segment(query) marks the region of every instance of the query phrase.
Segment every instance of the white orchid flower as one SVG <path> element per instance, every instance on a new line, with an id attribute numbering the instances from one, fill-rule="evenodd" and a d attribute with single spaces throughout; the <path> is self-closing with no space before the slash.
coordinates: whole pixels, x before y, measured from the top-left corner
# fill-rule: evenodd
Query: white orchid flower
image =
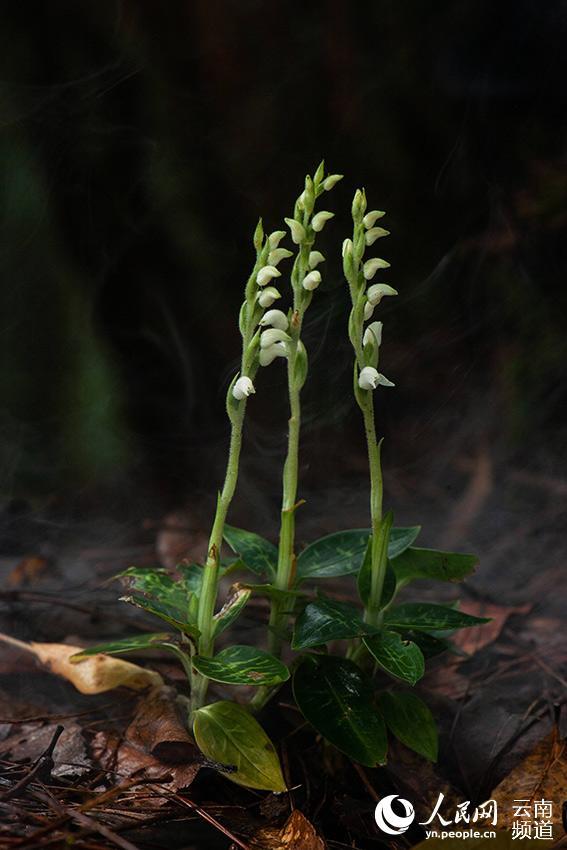
<path id="1" fill-rule="evenodd" d="M 259 325 L 263 327 L 269 326 L 284 331 L 288 330 L 289 322 L 288 318 L 284 312 L 278 309 L 274 309 L 267 311 L 259 322 Z"/>
<path id="2" fill-rule="evenodd" d="M 375 210 L 369 212 L 364 216 L 363 221 L 364 227 L 368 230 L 374 227 L 376 221 L 382 218 L 386 214 L 385 211 Z"/>
<path id="3" fill-rule="evenodd" d="M 390 235 L 390 231 L 384 228 L 380 227 L 374 227 L 366 232 L 365 237 L 365 241 L 367 246 L 373 245 L 376 240 L 383 237 Z"/>
<path id="4" fill-rule="evenodd" d="M 256 281 L 259 287 L 265 286 L 272 279 L 281 276 L 281 272 L 273 265 L 267 265 L 258 270 Z"/>
<path id="5" fill-rule="evenodd" d="M 291 337 L 281 329 L 275 328 L 271 328 L 262 332 L 260 338 L 260 348 L 268 348 L 273 344 L 279 342 L 286 342 L 290 341 Z"/>
<path id="6" fill-rule="evenodd" d="M 381 345 L 382 337 L 383 323 L 380 321 L 375 321 L 368 326 L 364 332 L 363 339 L 363 344 L 364 346 L 370 343 L 378 347 Z"/>
<path id="7" fill-rule="evenodd" d="M 319 211 L 313 218 L 311 222 L 312 229 L 316 232 L 320 232 L 324 227 L 327 221 L 333 217 L 334 217 L 334 213 L 326 211 Z"/>
<path id="8" fill-rule="evenodd" d="M 276 288 L 271 286 L 268 286 L 258 293 L 258 301 L 260 305 L 264 308 L 268 308 L 278 299 L 282 297 L 280 292 Z"/>
<path id="9" fill-rule="evenodd" d="M 278 357 L 287 357 L 287 351 L 285 343 L 281 342 L 276 342 L 266 348 L 261 348 L 259 352 L 259 362 L 261 366 L 268 366 Z"/>
<path id="10" fill-rule="evenodd" d="M 308 264 L 310 269 L 314 269 L 322 262 L 326 260 L 324 256 L 320 251 L 315 250 L 310 252 L 309 257 Z"/>
<path id="11" fill-rule="evenodd" d="M 294 219 L 290 218 L 286 218 L 284 219 L 290 230 L 292 241 L 296 244 L 301 244 L 305 240 L 306 236 L 305 230 L 302 224 Z"/>
<path id="12" fill-rule="evenodd" d="M 286 235 L 286 231 L 280 230 L 271 233 L 268 237 L 268 242 L 270 250 L 274 250 L 278 248 L 280 242 Z"/>
<path id="13" fill-rule="evenodd" d="M 372 318 L 375 308 L 374 304 L 368 300 L 364 306 L 364 320 L 366 321 Z"/>
<path id="14" fill-rule="evenodd" d="M 392 387 L 396 385 L 389 381 L 384 375 L 380 373 L 373 367 L 367 366 L 361 370 L 358 380 L 359 387 L 364 390 L 374 390 L 379 385 Z"/>
<path id="15" fill-rule="evenodd" d="M 342 246 L 342 255 L 343 259 L 347 254 L 352 254 L 353 250 L 353 244 L 352 239 L 348 238 L 343 241 Z"/>
<path id="16" fill-rule="evenodd" d="M 332 174 L 326 177 L 323 183 L 323 188 L 325 191 L 329 191 L 342 179 L 344 175 L 338 174 Z"/>
<path id="17" fill-rule="evenodd" d="M 291 257 L 293 253 L 287 249 L 283 248 L 277 248 L 270 251 L 268 255 L 268 264 L 275 267 L 284 259 Z"/>
<path id="18" fill-rule="evenodd" d="M 322 279 L 319 271 L 314 270 L 307 274 L 302 283 L 303 288 L 308 291 L 314 291 L 320 284 Z"/>
<path id="19" fill-rule="evenodd" d="M 379 304 L 383 297 L 388 296 L 394 296 L 399 294 L 396 289 L 386 284 L 382 283 L 372 285 L 368 288 L 367 293 L 368 302 L 375 306 Z"/>
<path id="20" fill-rule="evenodd" d="M 389 268 L 390 264 L 385 260 L 378 258 L 372 258 L 365 262 L 363 266 L 363 275 L 366 280 L 371 280 L 379 269 Z"/>
<path id="21" fill-rule="evenodd" d="M 234 398 L 240 401 L 255 393 L 255 389 L 253 383 L 249 377 L 241 376 L 235 383 L 232 389 L 232 394 Z"/>

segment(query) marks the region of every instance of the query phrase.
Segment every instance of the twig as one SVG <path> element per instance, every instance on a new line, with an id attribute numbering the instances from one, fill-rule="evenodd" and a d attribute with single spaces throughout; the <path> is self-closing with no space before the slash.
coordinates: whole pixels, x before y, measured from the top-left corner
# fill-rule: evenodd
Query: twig
<path id="1" fill-rule="evenodd" d="M 20 794 L 34 779 L 42 774 L 50 774 L 54 764 L 52 756 L 56 745 L 64 729 L 60 724 L 55 730 L 49 745 L 42 755 L 39 757 L 28 773 L 11 788 L 0 796 L 0 801 L 5 802 Z"/>
<path id="2" fill-rule="evenodd" d="M 192 810 L 211 825 L 224 834 L 228 838 L 236 844 L 243 850 L 250 850 L 249 845 L 244 843 L 211 815 L 196 804 L 176 793 L 174 793 L 170 796 L 182 805 Z"/>

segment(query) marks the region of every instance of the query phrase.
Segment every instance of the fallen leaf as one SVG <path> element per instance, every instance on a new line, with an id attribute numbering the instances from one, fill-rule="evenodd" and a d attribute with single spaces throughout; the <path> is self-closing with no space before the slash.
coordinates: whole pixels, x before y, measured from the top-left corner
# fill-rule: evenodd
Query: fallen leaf
<path id="1" fill-rule="evenodd" d="M 160 761 L 169 764 L 182 764 L 199 758 L 199 752 L 183 720 L 183 712 L 188 718 L 188 709 L 173 688 L 164 686 L 153 690 L 144 698 L 140 700 L 136 713 L 125 733 L 126 741 L 149 753 Z"/>
<path id="2" fill-rule="evenodd" d="M 30 556 L 24 558 L 11 570 L 6 579 L 6 585 L 10 588 L 16 588 L 33 584 L 45 574 L 53 564 L 52 560 L 48 558 L 40 556 Z"/>
<path id="3" fill-rule="evenodd" d="M 561 827 L 562 819 L 561 804 L 565 797 L 567 786 L 567 741 L 561 738 L 556 726 L 551 734 L 542 739 L 531 752 L 516 768 L 512 770 L 492 792 L 491 797 L 497 800 L 499 808 L 499 827 L 511 828 L 514 818 L 513 800 L 547 800 L 552 802 L 552 821 L 554 825 Z M 556 839 L 560 833 L 554 829 Z"/>
<path id="4" fill-rule="evenodd" d="M 121 686 L 136 690 L 142 690 L 149 687 L 157 687 L 163 685 L 163 681 L 157 673 L 121 659 L 103 655 L 99 655 L 87 658 L 79 662 L 71 662 L 70 657 L 81 651 L 83 647 L 54 643 L 26 643 L 0 633 L 0 640 L 33 655 L 51 672 L 64 678 L 73 684 L 80 693 L 92 695 L 105 692 Z"/>
<path id="5" fill-rule="evenodd" d="M 464 612 L 476 616 L 490 618 L 490 622 L 463 630 L 454 635 L 451 642 L 468 655 L 472 655 L 497 640 L 510 616 L 517 615 L 527 615 L 533 607 L 530 603 L 514 607 L 507 607 L 498 605 L 480 600 L 466 600 L 461 607 Z"/>
<path id="6" fill-rule="evenodd" d="M 257 850 L 325 850 L 326 845 L 313 826 L 301 812 L 296 809 L 291 814 L 283 827 L 279 829 L 269 827 L 260 829 L 249 841 L 249 845 Z"/>

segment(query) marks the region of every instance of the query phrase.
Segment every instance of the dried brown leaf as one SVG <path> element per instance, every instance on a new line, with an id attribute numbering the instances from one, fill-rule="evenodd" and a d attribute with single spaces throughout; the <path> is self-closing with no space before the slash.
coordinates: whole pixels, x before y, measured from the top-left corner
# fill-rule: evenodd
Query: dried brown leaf
<path id="1" fill-rule="evenodd" d="M 249 842 L 250 847 L 260 850 L 325 850 L 326 845 L 313 826 L 301 812 L 296 809 L 292 813 L 282 828 L 278 829 L 269 827 L 260 829 Z"/>

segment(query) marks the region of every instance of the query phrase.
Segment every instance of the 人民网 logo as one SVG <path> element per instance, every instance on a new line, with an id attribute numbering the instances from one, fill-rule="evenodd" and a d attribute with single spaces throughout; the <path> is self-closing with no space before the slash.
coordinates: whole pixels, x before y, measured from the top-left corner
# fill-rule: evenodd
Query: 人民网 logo
<path id="1" fill-rule="evenodd" d="M 379 801 L 375 810 L 375 818 L 378 828 L 382 831 L 390 835 L 399 835 L 405 832 L 411 825 L 415 817 L 415 813 L 413 805 L 408 801 L 395 795 L 387 795 Z M 400 807 L 404 809 L 405 815 L 398 815 L 393 809 L 392 804 L 396 799 Z"/>

